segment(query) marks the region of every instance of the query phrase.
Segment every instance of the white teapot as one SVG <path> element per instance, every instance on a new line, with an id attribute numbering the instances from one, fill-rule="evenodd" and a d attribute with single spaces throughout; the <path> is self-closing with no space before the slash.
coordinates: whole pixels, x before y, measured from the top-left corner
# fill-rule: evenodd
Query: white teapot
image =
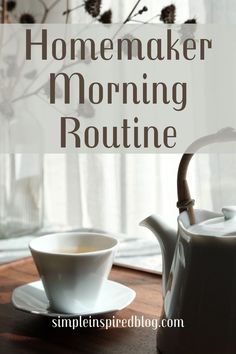
<path id="1" fill-rule="evenodd" d="M 157 335 L 157 346 L 160 353 L 165 354 L 236 354 L 236 206 L 222 207 L 222 214 L 204 210 L 193 209 L 194 200 L 191 199 L 186 178 L 188 165 L 193 155 L 192 153 L 185 153 L 181 160 L 178 173 L 178 206 L 180 210 L 180 214 L 178 218 L 178 232 L 174 231 L 158 217 L 152 215 L 142 221 L 141 225 L 145 226 L 152 230 L 159 241 L 161 247 L 163 259 L 163 309 Z M 234 130 L 229 127 L 215 134 L 202 138 L 194 143 L 191 147 L 191 151 L 213 142 L 235 140 L 236 134 Z M 169 327 L 163 323 L 182 324 L 178 327 Z M 163 320 L 173 320 L 167 322 Z"/>

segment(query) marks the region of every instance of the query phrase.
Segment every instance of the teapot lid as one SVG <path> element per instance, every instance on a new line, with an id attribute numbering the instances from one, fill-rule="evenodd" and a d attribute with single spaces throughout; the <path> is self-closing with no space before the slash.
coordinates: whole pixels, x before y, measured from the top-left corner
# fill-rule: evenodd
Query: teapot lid
<path id="1" fill-rule="evenodd" d="M 222 216 L 206 220 L 197 224 L 196 224 L 189 226 L 188 231 L 194 234 L 202 235 L 215 236 L 226 236 L 235 235 L 236 237 L 236 206 L 226 206 L 228 207 L 223 207 L 222 210 L 223 215 Z"/>

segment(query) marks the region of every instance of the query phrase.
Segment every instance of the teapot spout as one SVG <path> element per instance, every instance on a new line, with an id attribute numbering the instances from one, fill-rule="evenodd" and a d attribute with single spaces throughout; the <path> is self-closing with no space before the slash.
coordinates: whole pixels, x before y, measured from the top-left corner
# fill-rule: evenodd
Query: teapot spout
<path id="1" fill-rule="evenodd" d="M 169 227 L 166 222 L 163 221 L 159 216 L 152 215 L 140 222 L 140 225 L 146 227 L 152 231 L 158 240 L 161 248 L 163 264 L 162 277 L 162 284 L 163 294 L 165 297 L 167 287 L 167 283 L 173 258 L 175 248 L 177 239 L 177 232 Z"/>

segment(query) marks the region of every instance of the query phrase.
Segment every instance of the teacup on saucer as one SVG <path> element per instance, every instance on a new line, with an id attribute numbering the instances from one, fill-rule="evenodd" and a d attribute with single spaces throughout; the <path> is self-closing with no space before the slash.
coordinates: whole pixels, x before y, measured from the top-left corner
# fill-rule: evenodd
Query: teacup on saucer
<path id="1" fill-rule="evenodd" d="M 107 235 L 95 233 L 71 233 L 62 233 L 52 234 L 36 238 L 30 242 L 29 246 L 35 263 L 43 284 L 51 308 L 60 313 L 77 313 L 83 307 L 87 307 L 91 308 L 95 306 L 102 287 L 110 272 L 118 242 L 116 238 Z"/>

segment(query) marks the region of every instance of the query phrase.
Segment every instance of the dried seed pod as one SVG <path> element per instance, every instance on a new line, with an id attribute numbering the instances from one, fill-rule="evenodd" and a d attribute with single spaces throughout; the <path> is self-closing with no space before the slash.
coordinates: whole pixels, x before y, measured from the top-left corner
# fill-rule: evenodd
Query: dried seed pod
<path id="1" fill-rule="evenodd" d="M 28 13 L 24 13 L 20 16 L 19 20 L 19 23 L 32 24 L 36 22 L 35 18 L 32 14 Z"/>
<path id="2" fill-rule="evenodd" d="M 197 24 L 197 22 L 195 18 L 191 19 L 190 19 L 184 22 L 184 24 Z"/>
<path id="3" fill-rule="evenodd" d="M 16 7 L 16 1 L 8 0 L 10 1 L 7 1 L 6 7 L 8 12 L 9 12 L 13 11 Z"/>
<path id="4" fill-rule="evenodd" d="M 175 5 L 171 4 L 171 5 L 164 7 L 161 11 L 160 20 L 166 24 L 174 24 L 175 22 L 176 13 L 176 9 Z"/>
<path id="5" fill-rule="evenodd" d="M 99 16 L 100 12 L 101 4 L 101 0 L 85 0 L 84 7 L 85 5 L 85 11 L 93 17 L 95 18 L 95 17 Z"/>
<path id="6" fill-rule="evenodd" d="M 112 23 L 112 12 L 113 11 L 109 10 L 105 12 L 100 16 L 99 21 L 100 22 L 104 24 L 108 24 Z"/>
<path id="7" fill-rule="evenodd" d="M 137 12 L 139 13 L 137 14 L 141 15 L 145 12 L 149 11 L 148 10 L 147 6 L 145 6 Z"/>

